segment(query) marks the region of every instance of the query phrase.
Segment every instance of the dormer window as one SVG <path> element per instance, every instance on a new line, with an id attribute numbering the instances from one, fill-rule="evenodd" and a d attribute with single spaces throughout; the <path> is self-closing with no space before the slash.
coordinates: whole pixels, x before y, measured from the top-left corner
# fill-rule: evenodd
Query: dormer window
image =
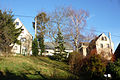
<path id="1" fill-rule="evenodd" d="M 102 37 L 102 40 L 104 40 L 104 37 Z"/>
<path id="2" fill-rule="evenodd" d="M 106 36 L 105 38 L 104 36 L 105 40 L 106 42 L 107 40 Z"/>
<path id="3" fill-rule="evenodd" d="M 107 41 L 107 38 L 106 37 L 102 37 L 101 40 L 103 41 Z"/>
<path id="4" fill-rule="evenodd" d="M 16 22 L 16 25 L 19 25 L 19 22 Z"/>

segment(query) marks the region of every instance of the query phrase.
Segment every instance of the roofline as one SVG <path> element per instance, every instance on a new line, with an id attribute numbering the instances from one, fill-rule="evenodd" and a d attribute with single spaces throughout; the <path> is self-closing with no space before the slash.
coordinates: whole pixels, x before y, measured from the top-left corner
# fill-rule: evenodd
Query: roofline
<path id="1" fill-rule="evenodd" d="M 33 38 L 32 34 L 30 33 L 24 25 L 19 18 L 14 19 L 17 20 L 17 19 L 22 23 L 22 27 L 23 25 L 24 27 L 27 31 L 32 37 Z"/>

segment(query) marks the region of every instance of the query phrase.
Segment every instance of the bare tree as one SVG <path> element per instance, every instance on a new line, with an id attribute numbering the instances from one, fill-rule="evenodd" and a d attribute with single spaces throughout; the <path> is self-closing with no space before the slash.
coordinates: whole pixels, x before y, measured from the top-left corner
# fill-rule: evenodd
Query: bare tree
<path id="1" fill-rule="evenodd" d="M 47 31 L 48 34 L 47 35 L 49 39 L 50 39 L 54 46 L 57 46 L 57 43 L 55 43 L 55 39 L 57 35 L 59 28 L 61 31 L 62 32 L 63 32 L 66 24 L 65 18 L 66 20 L 65 16 L 66 17 L 64 12 L 64 8 L 57 8 L 51 13 L 50 14 L 50 20 L 48 24 Z"/>
<path id="2" fill-rule="evenodd" d="M 32 37 L 31 36 L 27 34 L 26 36 L 26 40 L 24 44 L 24 45 L 26 48 L 27 55 L 30 56 L 30 53 L 32 49 Z"/>
<path id="3" fill-rule="evenodd" d="M 68 7 L 66 11 L 67 11 L 66 17 L 67 15 L 68 17 L 69 23 L 69 27 L 67 28 L 69 32 L 67 34 L 69 33 L 69 35 L 72 40 L 75 47 L 75 49 L 78 53 L 79 47 L 79 42 L 85 39 L 85 36 L 83 34 L 84 28 L 86 25 L 86 21 L 89 16 L 88 12 L 82 9 L 78 10 L 72 9 L 74 8 L 69 7 L 69 9 Z"/>
<path id="4" fill-rule="evenodd" d="M 58 31 L 58 27 L 60 29 L 64 37 L 65 42 L 69 42 L 71 43 L 72 41 L 73 47 L 74 45 L 76 51 L 78 52 L 79 48 L 79 43 L 82 41 L 88 41 L 92 38 L 90 37 L 94 37 L 93 34 L 94 36 L 94 32 L 90 31 L 86 32 L 85 29 L 87 22 L 87 18 L 89 17 L 89 13 L 86 11 L 82 9 L 76 10 L 70 7 L 65 7 L 61 8 L 57 8 L 54 12 L 51 13 L 50 18 L 49 24 L 48 27 L 48 35 L 52 42 L 55 42 L 55 39 Z M 56 43 L 53 44 L 56 45 Z"/>

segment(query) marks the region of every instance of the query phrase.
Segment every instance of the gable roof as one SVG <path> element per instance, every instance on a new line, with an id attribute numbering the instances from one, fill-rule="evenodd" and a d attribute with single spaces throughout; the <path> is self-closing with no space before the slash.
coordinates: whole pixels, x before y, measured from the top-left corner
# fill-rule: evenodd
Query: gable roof
<path id="1" fill-rule="evenodd" d="M 48 49 L 54 49 L 54 46 L 52 42 L 45 42 L 44 45 L 45 43 L 45 48 Z"/>
<path id="2" fill-rule="evenodd" d="M 100 35 L 96 37 L 92 40 L 91 40 L 90 44 L 91 42 L 92 44 L 96 42 L 102 35 L 105 35 L 107 37 L 103 32 L 101 35 L 100 33 Z"/>
<path id="3" fill-rule="evenodd" d="M 29 31 L 28 31 L 24 25 L 20 20 L 21 19 L 17 18 L 13 21 L 15 22 L 19 21 L 22 25 L 23 28 L 32 36 Z"/>
<path id="4" fill-rule="evenodd" d="M 100 34 L 100 35 L 96 37 L 92 40 L 91 40 L 90 44 L 91 42 L 92 44 L 96 42 L 100 37 L 101 36 L 105 33 Z"/>

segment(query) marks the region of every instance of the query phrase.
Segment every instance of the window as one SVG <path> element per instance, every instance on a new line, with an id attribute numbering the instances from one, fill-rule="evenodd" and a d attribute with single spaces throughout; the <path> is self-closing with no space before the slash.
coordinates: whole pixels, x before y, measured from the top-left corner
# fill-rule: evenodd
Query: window
<path id="1" fill-rule="evenodd" d="M 105 41 L 107 41 L 107 38 L 105 36 Z"/>
<path id="2" fill-rule="evenodd" d="M 101 48 L 103 48 L 103 44 L 101 44 Z"/>
<path id="3" fill-rule="evenodd" d="M 19 22 L 16 22 L 16 25 L 19 25 Z"/>
<path id="4" fill-rule="evenodd" d="M 15 45 L 14 50 L 17 50 L 17 46 L 16 47 Z"/>
<path id="5" fill-rule="evenodd" d="M 107 44 L 107 48 L 110 48 L 110 46 L 111 45 Z"/>
<path id="6" fill-rule="evenodd" d="M 25 42 L 26 40 L 26 38 L 21 38 L 21 42 Z"/>
<path id="7" fill-rule="evenodd" d="M 106 41 L 107 41 L 107 38 L 106 37 L 102 37 L 101 40 Z"/>
<path id="8" fill-rule="evenodd" d="M 24 33 L 24 29 L 20 29 L 22 30 L 22 33 Z"/>
<path id="9" fill-rule="evenodd" d="M 104 40 L 104 37 L 102 37 L 102 40 Z"/>

